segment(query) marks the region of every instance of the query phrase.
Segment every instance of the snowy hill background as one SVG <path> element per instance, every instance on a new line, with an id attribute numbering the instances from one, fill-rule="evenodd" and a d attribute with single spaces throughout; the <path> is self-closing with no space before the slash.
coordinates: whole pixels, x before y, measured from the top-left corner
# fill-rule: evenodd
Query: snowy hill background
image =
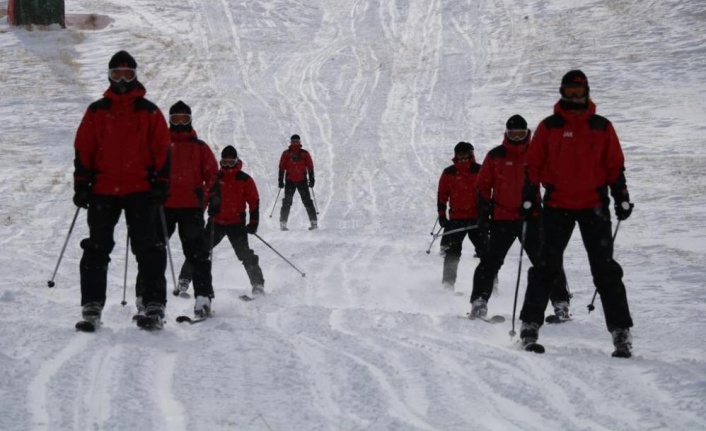
<path id="1" fill-rule="evenodd" d="M 9 28 L 5 16 L 6 0 L 0 0 L 0 131 L 0 430 L 194 430 L 706 430 L 706 291 L 705 287 L 706 136 L 706 3 L 700 0 L 582 0 L 471 1 L 409 0 L 242 1 L 80 0 L 67 2 L 67 30 Z M 501 139 L 506 118 L 519 112 L 533 127 L 552 111 L 562 74 L 573 67 L 586 71 L 599 112 L 614 122 L 626 153 L 628 182 L 636 210 L 617 235 L 616 259 L 622 264 L 635 326 L 633 360 L 614 360 L 600 305 L 589 315 L 586 308 L 594 291 L 581 241 L 575 234 L 565 256 L 575 322 L 557 327 L 544 327 L 539 335 L 548 352 L 542 356 L 518 351 L 509 336 L 519 251 L 513 247 L 500 274 L 500 291 L 490 301 L 490 312 L 508 317 L 506 324 L 490 325 L 456 318 L 467 311 L 475 260 L 468 251 L 462 259 L 456 297 L 440 288 L 442 258 L 426 253 L 435 216 L 435 185 L 458 140 L 473 142 L 479 162 Z M 216 154 L 233 143 L 261 191 L 261 236 L 307 274 L 304 279 L 254 237 L 250 243 L 260 256 L 269 296 L 247 304 L 236 298 L 250 289 L 244 271 L 225 242 L 214 251 L 215 319 L 197 326 L 181 326 L 172 319 L 191 310 L 193 299 L 169 298 L 166 328 L 158 335 L 137 330 L 130 319 L 133 313 L 135 265 L 130 255 L 126 307 L 122 305 L 126 229 L 118 225 L 103 329 L 97 334 L 76 333 L 72 327 L 80 315 L 78 282 L 79 240 L 86 235 L 85 212 L 80 214 L 52 290 L 47 287 L 75 209 L 72 203 L 73 136 L 86 106 L 107 88 L 107 62 L 121 48 L 135 55 L 148 97 L 164 110 L 181 98 L 193 107 L 195 128 Z M 288 233 L 277 230 L 277 160 L 292 133 L 300 133 L 316 164 L 321 230 L 309 233 L 302 205 L 295 200 Z M 176 266 L 183 262 L 178 239 L 171 242 Z M 524 261 L 519 301 L 521 305 L 529 262 Z"/>

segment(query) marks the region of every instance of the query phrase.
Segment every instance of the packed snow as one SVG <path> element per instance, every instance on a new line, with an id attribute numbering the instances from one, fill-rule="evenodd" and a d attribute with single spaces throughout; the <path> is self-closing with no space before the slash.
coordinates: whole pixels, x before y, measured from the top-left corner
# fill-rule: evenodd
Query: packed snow
<path id="1" fill-rule="evenodd" d="M 78 0 L 66 2 L 67 27 L 11 28 L 6 21 L 7 0 L 0 0 L 1 150 L 0 175 L 0 429 L 5 430 L 483 430 L 706 430 L 706 229 L 706 105 L 706 3 L 700 0 L 522 0 L 518 1 L 426 0 L 184 0 Z M 436 242 L 427 255 L 436 213 L 436 184 L 458 140 L 473 143 L 479 163 L 491 148 L 501 143 L 506 118 L 519 112 L 533 127 L 552 111 L 562 74 L 577 67 L 586 72 L 599 113 L 613 121 L 625 151 L 628 183 L 635 210 L 618 232 L 615 255 L 623 267 L 633 319 L 634 358 L 611 359 L 612 345 L 599 300 L 593 313 L 587 311 L 594 289 L 580 235 L 575 235 L 567 249 L 565 265 L 571 293 L 574 321 L 541 329 L 546 355 L 521 352 L 510 335 L 520 252 L 516 244 L 509 252 L 488 312 L 505 316 L 506 323 L 493 325 L 465 319 L 476 262 L 469 241 L 461 262 L 456 296 L 441 287 L 442 260 Z M 140 330 L 133 324 L 135 263 L 130 254 L 125 287 L 125 227 L 121 221 L 116 232 L 103 329 L 93 334 L 75 332 L 74 323 L 80 318 L 79 241 L 87 235 L 85 211 L 80 211 L 52 288 L 47 288 L 77 208 L 72 205 L 73 138 L 84 111 L 107 88 L 107 60 L 121 48 L 134 55 L 148 97 L 165 111 L 180 98 L 192 106 L 196 130 L 216 154 L 233 144 L 262 194 L 260 236 L 304 273 L 304 278 L 257 238 L 249 237 L 265 274 L 267 296 L 245 304 L 237 298 L 250 288 L 243 268 L 226 241 L 214 251 L 215 318 L 193 326 L 175 322 L 176 315 L 191 314 L 194 300 L 169 296 L 166 328 L 156 334 Z M 300 134 L 315 163 L 320 230 L 310 232 L 304 207 L 295 199 L 287 233 L 278 229 L 277 162 L 293 133 Z M 184 258 L 176 235 L 170 243 L 177 271 Z M 524 297 L 527 258 L 521 271 L 517 313 Z"/>

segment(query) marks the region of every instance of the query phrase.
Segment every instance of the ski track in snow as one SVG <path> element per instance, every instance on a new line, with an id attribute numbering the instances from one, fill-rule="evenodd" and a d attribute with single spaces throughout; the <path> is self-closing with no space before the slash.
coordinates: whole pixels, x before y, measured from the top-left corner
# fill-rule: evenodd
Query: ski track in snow
<path id="1" fill-rule="evenodd" d="M 706 430 L 706 296 L 704 289 L 705 152 L 701 140 L 706 112 L 699 99 L 706 81 L 706 6 L 702 2 L 534 0 L 473 2 L 340 0 L 305 2 L 293 0 L 237 1 L 80 0 L 67 5 L 67 14 L 101 14 L 112 21 L 104 30 L 11 29 L 0 13 L 0 48 L 11 61 L 1 62 L 3 155 L 0 159 L 0 305 L 0 368 L 0 430 L 236 429 L 241 430 L 646 430 Z M 506 118 L 518 112 L 533 128 L 552 111 L 562 73 L 576 67 L 587 72 L 598 112 L 612 120 L 623 144 L 634 215 L 620 226 L 614 254 L 623 267 L 634 321 L 635 358 L 614 360 L 599 298 L 592 314 L 585 309 L 594 291 L 580 235 L 574 235 L 564 258 L 575 320 L 562 325 L 544 325 L 539 336 L 548 353 L 539 356 L 521 351 L 510 335 L 519 250 L 515 244 L 507 255 L 489 311 L 507 318 L 506 324 L 464 320 L 476 262 L 466 241 L 455 296 L 439 287 L 442 265 L 437 241 L 426 255 L 436 208 L 436 184 L 458 140 L 474 144 L 478 163 L 501 139 Z M 214 251 L 215 318 L 194 326 L 175 323 L 174 316 L 191 313 L 192 300 L 169 296 L 166 328 L 158 334 L 141 331 L 132 323 L 135 263 L 128 255 L 128 289 L 124 292 L 125 227 L 116 228 L 103 328 L 95 334 L 76 333 L 72 327 L 80 315 L 78 267 L 86 226 L 85 211 L 80 211 L 52 290 L 45 288 L 76 209 L 71 205 L 74 133 L 86 106 L 106 90 L 105 67 L 111 53 L 125 48 L 137 58 L 139 78 L 165 114 L 178 99 L 192 105 L 195 129 L 218 156 L 225 145 L 234 145 L 260 190 L 260 235 L 305 274 L 304 278 L 254 237 L 249 242 L 261 259 L 268 295 L 245 304 L 236 297 L 250 291 L 245 272 L 226 241 Z M 287 232 L 278 231 L 277 162 L 292 133 L 299 133 L 315 160 L 320 230 L 307 232 L 308 219 L 300 200 L 295 197 Z M 529 262 L 524 258 L 518 301 L 522 303 Z M 171 240 L 175 266 L 183 261 L 179 240 Z M 118 305 L 124 293 L 128 307 Z"/>

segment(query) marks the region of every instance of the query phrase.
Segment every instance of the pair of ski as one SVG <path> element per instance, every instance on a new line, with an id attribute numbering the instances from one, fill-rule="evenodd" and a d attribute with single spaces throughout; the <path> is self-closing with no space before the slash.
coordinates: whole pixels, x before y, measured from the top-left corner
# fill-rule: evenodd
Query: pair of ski
<path id="1" fill-rule="evenodd" d="M 138 315 L 133 316 L 132 320 L 137 324 L 138 328 L 149 331 L 162 329 L 164 323 L 158 322 L 152 318 L 147 316 L 138 314 Z M 102 325 L 100 321 L 95 321 L 81 320 L 75 324 L 75 330 L 82 332 L 90 332 L 88 333 L 96 332 Z"/>

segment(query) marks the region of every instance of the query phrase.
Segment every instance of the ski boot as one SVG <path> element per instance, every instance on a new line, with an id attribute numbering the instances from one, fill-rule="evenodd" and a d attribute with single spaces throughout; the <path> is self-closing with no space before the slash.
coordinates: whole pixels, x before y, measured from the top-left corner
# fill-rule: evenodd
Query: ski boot
<path id="1" fill-rule="evenodd" d="M 260 295 L 265 295 L 264 285 L 260 284 L 257 284 L 252 286 L 252 290 L 251 292 L 253 296 Z"/>
<path id="2" fill-rule="evenodd" d="M 207 296 L 196 296 L 195 300 L 194 311 L 194 315 L 201 318 L 210 316 L 211 312 L 211 298 Z"/>
<path id="3" fill-rule="evenodd" d="M 165 312 L 165 306 L 162 304 L 154 302 L 147 304 L 145 314 L 144 316 L 140 316 L 136 321 L 139 328 L 147 330 L 158 330 L 163 328 Z"/>
<path id="4" fill-rule="evenodd" d="M 615 345 L 615 350 L 612 354 L 612 357 L 625 358 L 630 358 L 632 355 L 632 337 L 629 328 L 620 329 L 615 329 L 611 331 L 614 347 Z"/>
<path id="5" fill-rule="evenodd" d="M 469 315 L 469 319 L 477 319 L 475 318 L 485 319 L 487 315 L 487 301 L 480 297 L 472 301 L 472 309 Z"/>

